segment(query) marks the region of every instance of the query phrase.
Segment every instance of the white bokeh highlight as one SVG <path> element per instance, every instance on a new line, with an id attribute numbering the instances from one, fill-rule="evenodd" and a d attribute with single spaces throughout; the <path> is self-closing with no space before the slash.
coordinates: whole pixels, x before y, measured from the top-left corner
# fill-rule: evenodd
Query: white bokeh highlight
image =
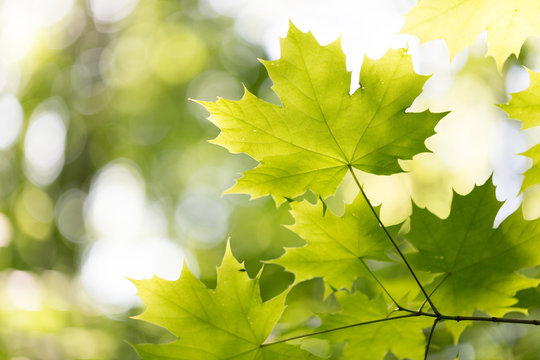
<path id="1" fill-rule="evenodd" d="M 0 151 L 10 148 L 18 138 L 23 127 L 24 113 L 21 105 L 18 99 L 14 95 L 8 94 L 0 95 Z"/>
<path id="2" fill-rule="evenodd" d="M 30 272 L 17 270 L 10 272 L 5 282 L 5 288 L 4 290 L 11 305 L 22 310 L 29 311 L 37 311 L 41 310 L 43 301 L 43 292 L 37 276 Z"/>
<path id="3" fill-rule="evenodd" d="M 225 204 L 219 198 L 210 196 L 203 194 L 189 194 L 184 197 L 178 202 L 175 213 L 175 223 L 178 231 L 181 236 L 194 240 L 194 245 L 205 247 L 214 247 L 223 241 L 227 237 L 229 210 Z"/>
<path id="4" fill-rule="evenodd" d="M 42 186 L 46 186 L 53 182 L 62 171 L 65 159 L 64 153 L 66 142 L 67 128 L 65 123 L 60 114 L 53 110 L 46 110 L 33 115 L 26 133 L 24 141 L 24 152 L 25 158 L 24 167 L 26 175 L 35 185 Z"/>
<path id="5" fill-rule="evenodd" d="M 149 202 L 146 197 L 144 181 L 137 165 L 125 159 L 119 159 L 108 164 L 96 175 L 85 203 L 84 212 L 85 221 L 91 242 L 84 257 L 81 272 L 81 281 L 83 286 L 105 312 L 114 312 L 126 310 L 137 302 L 136 289 L 127 278 L 136 279 L 149 278 L 155 275 L 161 278 L 173 280 L 179 277 L 182 266 L 183 252 L 180 246 L 168 236 L 167 222 L 160 204 Z"/>
<path id="6" fill-rule="evenodd" d="M 16 62 L 24 58 L 31 50 L 34 45 L 40 30 L 51 26 L 59 22 L 69 13 L 73 6 L 75 0 L 3 0 L 0 4 L 0 57 L 4 59 L 9 63 Z"/>
<path id="7" fill-rule="evenodd" d="M 105 23 L 112 23 L 121 20 L 130 14 L 134 10 L 137 5 L 138 1 L 136 0 L 89 0 L 88 5 L 93 16 L 97 21 Z"/>
<path id="8" fill-rule="evenodd" d="M 328 44 L 341 36 L 343 50 L 347 57 L 347 67 L 352 73 L 352 91 L 357 86 L 360 69 L 364 54 L 374 59 L 381 57 L 389 47 L 406 47 L 407 36 L 396 36 L 406 21 L 402 15 L 415 5 L 415 0 L 398 1 L 394 0 L 371 1 L 367 0 L 338 0 L 331 3 L 324 0 L 277 0 L 269 2 L 262 0 L 245 1 L 241 0 L 206 0 L 207 4 L 219 14 L 236 18 L 235 26 L 238 33 L 250 42 L 263 45 L 270 58 L 274 59 L 279 58 L 280 51 L 279 44 L 279 37 L 285 37 L 291 20 L 301 31 L 311 31 L 321 44 Z"/>

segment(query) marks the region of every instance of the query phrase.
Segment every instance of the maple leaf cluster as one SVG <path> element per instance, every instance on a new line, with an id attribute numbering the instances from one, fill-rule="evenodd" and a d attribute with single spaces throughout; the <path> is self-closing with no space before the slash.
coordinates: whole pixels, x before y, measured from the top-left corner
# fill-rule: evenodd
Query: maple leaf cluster
<path id="1" fill-rule="evenodd" d="M 291 25 L 288 35 L 281 42 L 282 54 L 280 60 L 263 62 L 274 84 L 273 88 L 281 101 L 280 105 L 265 102 L 246 90 L 240 101 L 221 99 L 215 102 L 199 102 L 210 111 L 210 120 L 222 130 L 214 142 L 234 153 L 246 153 L 259 162 L 258 166 L 245 172 L 229 192 L 250 194 L 253 198 L 270 195 L 280 204 L 289 199 L 294 223 L 288 228 L 305 240 L 305 246 L 287 249 L 284 255 L 272 261 L 295 275 L 293 286 L 314 278 L 324 280 L 327 309 L 316 314 L 321 324 L 312 329 L 303 328 L 291 337 L 280 337 L 279 325 L 291 287 L 268 301 L 262 302 L 259 287 L 260 274 L 252 280 L 228 248 L 217 274 L 217 287 L 209 289 L 185 267 L 177 281 L 154 279 L 134 282 L 147 309 L 139 318 L 166 328 L 179 339 L 171 343 L 134 345 L 143 359 L 303 359 L 315 358 L 382 359 L 389 351 L 399 358 L 420 358 L 426 354 L 437 323 L 446 319 L 448 329 L 458 338 L 466 326 L 458 321 L 478 313 L 501 317 L 513 309 L 516 293 L 537 286 L 540 279 L 526 277 L 518 271 L 540 265 L 540 220 L 525 221 L 520 213 L 511 214 L 495 229 L 493 223 L 500 206 L 491 182 L 475 188 L 468 196 L 454 194 L 450 215 L 444 220 L 415 205 L 406 224 L 383 226 L 377 207 L 372 206 L 356 176 L 357 171 L 378 175 L 391 175 L 402 171 L 397 159 L 410 159 L 416 154 L 426 151 L 425 140 L 435 133 L 434 127 L 447 113 L 406 111 L 420 94 L 428 77 L 414 73 L 410 55 L 403 50 L 390 50 L 379 60 L 364 59 L 360 75 L 360 88 L 349 94 L 350 77 L 339 42 L 321 47 L 312 35 L 303 33 Z M 417 34 L 423 41 L 444 37 L 452 55 L 474 42 L 478 33 L 487 29 L 488 55 L 494 57 L 500 69 L 510 54 L 517 54 L 526 36 L 540 32 L 540 10 L 536 2 L 527 0 L 511 2 L 420 0 L 420 4 L 408 14 L 404 32 Z M 531 86 L 500 107 L 513 118 L 521 120 L 526 128 L 540 126 L 540 75 L 530 72 Z M 360 193 L 340 217 L 326 210 L 325 198 L 334 193 L 347 173 L 358 183 Z M 533 166 L 526 172 L 522 190 L 538 185 L 540 174 L 540 145 L 524 153 L 533 160 Z M 315 204 L 299 199 L 308 190 L 321 200 Z M 387 267 L 402 275 L 395 277 L 376 270 Z M 426 331 L 431 329 L 426 349 Z"/>

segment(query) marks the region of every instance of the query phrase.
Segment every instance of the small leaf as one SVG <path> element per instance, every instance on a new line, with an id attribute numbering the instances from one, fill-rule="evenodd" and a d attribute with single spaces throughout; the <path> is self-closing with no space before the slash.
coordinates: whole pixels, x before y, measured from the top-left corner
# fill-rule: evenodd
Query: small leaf
<path id="1" fill-rule="evenodd" d="M 292 204 L 292 214 L 295 219 L 295 224 L 288 227 L 308 242 L 304 248 L 288 248 L 284 256 L 272 262 L 283 266 L 289 271 L 295 273 L 296 283 L 316 277 L 323 277 L 326 282 L 335 289 L 350 288 L 358 276 L 371 277 L 362 259 L 390 260 L 385 254 L 392 246 L 363 197 L 359 195 L 353 203 L 347 206 L 343 217 L 336 216 L 330 212 L 324 215 L 322 210 L 324 206 L 322 202 L 312 205 L 307 202 L 296 203 Z M 400 228 L 396 225 L 388 228 L 389 232 L 395 236 Z"/>
<path id="2" fill-rule="evenodd" d="M 282 343 L 262 347 L 283 311 L 286 292 L 264 303 L 260 299 L 259 278 L 251 280 L 243 269 L 242 265 L 235 260 L 228 246 L 223 262 L 217 271 L 218 275 L 216 290 L 209 289 L 192 274 L 185 265 L 179 279 L 175 281 L 168 281 L 156 278 L 134 282 L 137 287 L 139 296 L 147 307 L 145 312 L 137 318 L 162 326 L 179 338 L 170 344 L 153 344 L 133 345 L 143 359 L 170 360 L 182 359 L 189 360 L 201 359 L 205 360 L 240 359 L 244 360 L 267 359 L 308 359 L 314 357 L 298 347 Z"/>

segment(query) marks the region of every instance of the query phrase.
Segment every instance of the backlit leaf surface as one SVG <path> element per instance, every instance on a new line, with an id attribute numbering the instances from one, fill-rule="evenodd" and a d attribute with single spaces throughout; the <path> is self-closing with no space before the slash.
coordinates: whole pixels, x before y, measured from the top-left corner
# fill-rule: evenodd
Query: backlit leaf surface
<path id="1" fill-rule="evenodd" d="M 423 270 L 443 274 L 437 281 L 444 280 L 431 299 L 441 313 L 470 316 L 475 309 L 497 316 L 502 315 L 517 300 L 513 297 L 517 291 L 536 285 L 539 281 L 527 278 L 515 272 L 523 268 L 538 265 L 540 261 L 540 221 L 527 221 L 523 219 L 521 212 L 515 212 L 503 221 L 497 229 L 493 228 L 494 219 L 501 204 L 495 199 L 495 188 L 488 182 L 484 185 L 476 188 L 467 196 L 454 195 L 451 213 L 447 219 L 441 219 L 424 209 L 414 207 L 411 219 L 411 231 L 404 236 L 417 248 L 418 252 L 410 255 L 411 262 L 415 270 Z"/>
<path id="2" fill-rule="evenodd" d="M 298 282 L 315 277 L 324 277 L 325 281 L 336 289 L 349 288 L 359 275 L 369 278 L 364 259 L 389 260 L 385 254 L 392 246 L 364 199 L 360 194 L 352 204 L 347 206 L 345 213 L 341 218 L 329 212 L 323 215 L 322 203 L 313 206 L 306 201 L 292 203 L 292 213 L 295 219 L 295 224 L 288 227 L 308 242 L 305 247 L 288 249 L 286 253 L 274 262 L 285 267 L 289 271 L 294 273 Z M 399 226 L 393 226 L 388 229 L 395 236 L 399 230 Z"/>
<path id="3" fill-rule="evenodd" d="M 422 359 L 426 340 L 422 330 L 432 325 L 434 319 L 422 317 L 410 317 L 351 327 L 322 335 L 321 338 L 337 341 L 346 342 L 343 359 L 358 359 L 363 360 L 382 359 L 389 350 L 399 358 Z M 342 291 L 335 294 L 342 310 L 336 313 L 321 315 L 322 321 L 321 330 L 347 326 L 395 316 L 402 316 L 403 313 L 392 312 L 381 296 L 371 299 L 359 291 L 352 293 Z"/>
<path id="4" fill-rule="evenodd" d="M 185 265 L 179 280 L 169 281 L 156 278 L 150 280 L 134 281 L 137 287 L 139 296 L 146 305 L 146 311 L 137 318 L 165 327 L 179 339 L 169 344 L 151 344 L 135 345 L 136 350 L 143 359 L 172 359 L 193 360 L 197 359 L 212 360 L 230 359 L 243 360 L 307 358 L 313 356 L 297 347 L 283 343 L 267 346 L 261 346 L 265 341 L 283 312 L 286 292 L 264 303 L 261 301 L 258 278 L 250 280 L 242 264 L 238 263 L 228 248 L 221 266 L 218 269 L 218 284 L 215 290 L 209 289 L 194 276 Z"/>
<path id="5" fill-rule="evenodd" d="M 406 15 L 406 24 L 402 31 L 404 33 L 418 36 L 422 42 L 443 38 L 447 44 L 452 58 L 459 52 L 472 45 L 481 32 L 487 31 L 488 50 L 487 55 L 495 58 L 500 69 L 510 54 L 519 55 L 521 47 L 528 36 L 540 35 L 540 8 L 537 0 L 516 0 L 512 1 L 490 0 L 419 0 L 417 5 Z"/>
<path id="6" fill-rule="evenodd" d="M 310 33 L 304 34 L 291 25 L 288 36 L 281 41 L 281 58 L 277 61 L 263 61 L 274 84 L 273 88 L 281 100 L 282 106 L 271 104 L 259 99 L 246 90 L 242 99 L 238 101 L 220 99 L 216 102 L 201 102 L 210 112 L 210 120 L 222 130 L 214 142 L 234 152 L 244 152 L 260 162 L 259 166 L 244 173 L 230 192 L 249 193 L 253 198 L 271 194 L 277 199 L 292 198 L 310 189 L 323 197 L 333 194 L 350 165 L 360 170 L 376 174 L 391 174 L 401 171 L 397 159 L 407 159 L 426 149 L 423 141 L 434 133 L 434 126 L 444 114 L 404 112 L 420 93 L 427 77 L 414 74 L 411 57 L 402 50 L 389 50 L 381 59 L 374 61 L 366 57 L 362 66 L 360 78 L 361 88 L 350 96 L 350 73 L 346 71 L 345 59 L 339 41 L 321 47 Z"/>
<path id="7" fill-rule="evenodd" d="M 501 108 L 508 113 L 511 118 L 522 121 L 523 124 L 522 129 L 528 129 L 533 127 L 540 126 L 540 74 L 535 72 L 529 71 L 530 85 L 527 89 L 518 93 L 512 94 L 512 97 L 508 104 L 500 105 Z M 538 145 L 533 147 L 523 154 L 524 155 L 531 158 L 533 163 L 531 168 L 524 173 L 525 177 L 522 186 L 522 190 L 526 190 L 531 187 L 540 183 L 540 146 Z"/>

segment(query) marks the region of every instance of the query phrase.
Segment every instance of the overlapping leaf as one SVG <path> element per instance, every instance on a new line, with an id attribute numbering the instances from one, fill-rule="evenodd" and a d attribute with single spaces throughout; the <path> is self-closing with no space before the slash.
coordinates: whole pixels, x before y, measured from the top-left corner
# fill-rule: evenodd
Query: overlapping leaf
<path id="1" fill-rule="evenodd" d="M 336 342 L 347 342 L 342 359 L 369 360 L 382 359 L 389 350 L 399 358 L 421 359 L 425 348 L 426 340 L 422 330 L 432 325 L 434 319 L 425 317 L 408 317 L 350 327 L 340 330 L 330 332 L 318 337 Z M 336 297 L 343 311 L 336 313 L 321 315 L 322 323 L 320 330 L 333 329 L 391 317 L 402 316 L 403 313 L 391 313 L 382 296 L 372 299 L 358 291 L 351 293 L 344 291 L 336 292 Z"/>
<path id="2" fill-rule="evenodd" d="M 419 113 L 404 113 L 420 93 L 427 78 L 414 73 L 410 56 L 402 50 L 391 50 L 382 58 L 375 62 L 365 57 L 360 76 L 361 88 L 350 96 L 350 73 L 346 71 L 345 58 L 338 41 L 326 46 L 320 46 L 311 34 L 304 34 L 291 25 L 287 38 L 281 40 L 282 59 L 263 62 L 274 84 L 273 88 L 284 106 L 274 105 L 260 100 L 246 90 L 243 98 L 238 101 L 220 99 L 216 102 L 200 102 L 211 112 L 209 119 L 222 130 L 214 142 L 234 152 L 244 152 L 260 162 L 258 167 L 245 173 L 230 191 L 249 194 L 256 197 L 272 194 L 276 199 L 291 198 L 300 195 L 309 189 L 324 197 L 334 193 L 350 165 L 358 169 L 375 174 L 391 174 L 401 171 L 397 159 L 406 159 L 425 150 L 424 140 L 434 133 L 434 126 L 445 114 Z"/>
<path id="3" fill-rule="evenodd" d="M 138 294 L 147 307 L 145 312 L 137 318 L 165 327 L 179 339 L 169 344 L 151 344 L 135 345 L 136 350 L 143 359 L 221 360 L 226 359 L 246 360 L 279 359 L 309 359 L 311 355 L 297 347 L 283 343 L 266 346 L 260 346 L 267 338 L 283 312 L 286 292 L 268 301 L 263 303 L 260 297 L 258 279 L 251 280 L 228 248 L 222 264 L 218 269 L 218 284 L 215 290 L 209 289 L 192 274 L 186 266 L 183 270 L 181 276 L 177 281 L 168 281 L 156 278 L 150 280 L 134 281 L 138 289 Z"/>
<path id="4" fill-rule="evenodd" d="M 446 42 L 450 51 L 450 56 L 453 57 L 465 48 L 472 45 L 480 33 L 487 30 L 488 56 L 493 56 L 500 69 L 510 54 L 519 55 L 521 47 L 528 36 L 540 35 L 540 8 L 537 0 L 494 1 L 490 0 L 419 0 L 418 4 L 406 16 L 407 20 L 402 32 L 418 36 L 422 42 L 443 38 Z"/>
<path id="5" fill-rule="evenodd" d="M 513 94 L 508 104 L 500 105 L 501 108 L 508 113 L 511 118 L 519 120 L 523 123 L 522 130 L 528 129 L 536 126 L 540 126 L 540 73 L 533 72 L 529 70 L 530 86 L 526 89 L 518 93 Z"/>
<path id="6" fill-rule="evenodd" d="M 530 86 L 525 90 L 516 94 L 512 94 L 512 98 L 508 104 L 499 106 L 508 113 L 511 118 L 522 121 L 523 125 L 522 129 L 526 129 L 538 126 L 540 126 L 540 74 L 535 72 L 529 71 L 530 81 Z M 532 186 L 540 183 L 540 144 L 532 148 L 523 154 L 531 158 L 533 162 L 532 168 L 525 172 L 525 177 L 522 186 L 522 190 L 526 190 Z"/>
<path id="7" fill-rule="evenodd" d="M 524 175 L 525 177 L 522 186 L 522 190 L 526 190 L 531 187 L 540 184 L 540 145 L 537 145 L 532 148 L 523 154 L 524 155 L 532 159 L 532 167 L 525 172 Z"/>
<path id="8" fill-rule="evenodd" d="M 360 194 L 352 204 L 347 206 L 345 213 L 341 218 L 329 212 L 323 214 L 323 204 L 312 205 L 305 201 L 292 203 L 292 213 L 296 223 L 289 228 L 303 238 L 307 243 L 305 247 L 288 249 L 286 253 L 274 262 L 285 267 L 289 271 L 295 274 L 297 283 L 315 277 L 324 277 L 325 281 L 335 289 L 350 288 L 358 276 L 362 275 L 367 278 L 371 278 L 363 259 L 388 260 L 384 252 L 393 247 L 363 198 Z M 387 229 L 395 236 L 400 226 L 393 226 Z"/>
<path id="9" fill-rule="evenodd" d="M 445 279 L 431 298 L 441 313 L 468 316 L 476 309 L 484 311 L 497 316 L 502 314 L 516 301 L 514 295 L 519 290 L 534 286 L 539 281 L 525 278 L 515 272 L 526 267 L 535 266 L 540 263 L 540 220 L 526 222 L 518 211 L 504 220 L 497 229 L 493 229 L 493 223 L 500 204 L 495 197 L 495 189 L 489 182 L 484 185 L 476 188 L 467 197 L 455 194 L 450 215 L 447 219 L 442 220 L 426 210 L 415 207 L 411 219 L 411 231 L 405 236 L 419 251 L 410 255 L 414 270 L 423 270 L 443 274 L 439 280 Z"/>

